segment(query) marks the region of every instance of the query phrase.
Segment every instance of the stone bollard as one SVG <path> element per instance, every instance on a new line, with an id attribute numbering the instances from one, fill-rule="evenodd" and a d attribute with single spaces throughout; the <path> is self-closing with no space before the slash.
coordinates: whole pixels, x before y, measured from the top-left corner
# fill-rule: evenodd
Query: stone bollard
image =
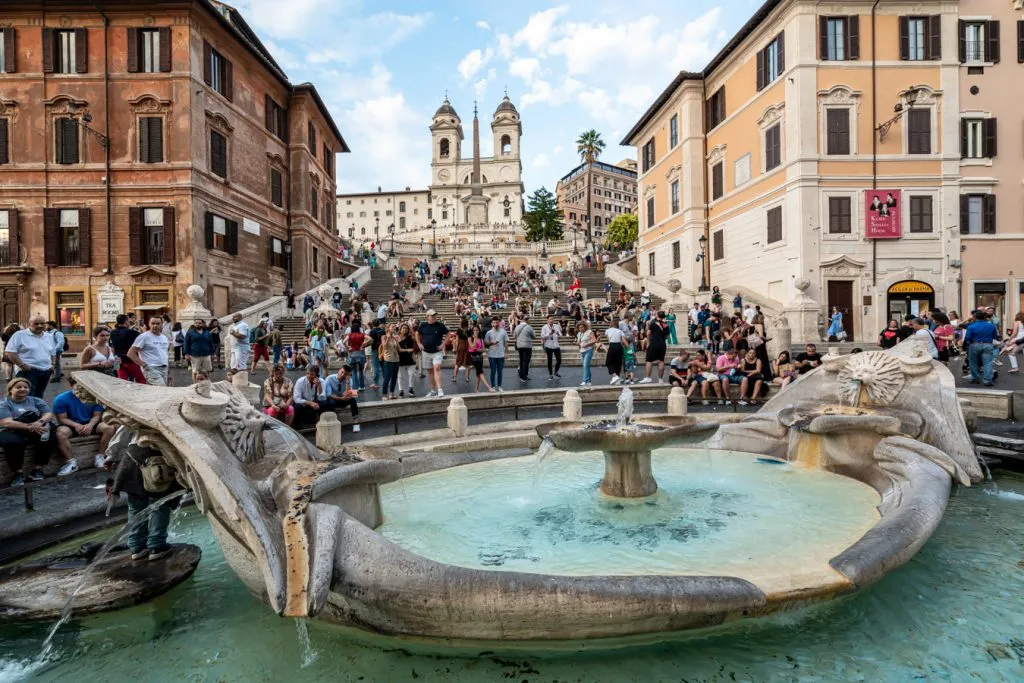
<path id="1" fill-rule="evenodd" d="M 685 416 L 688 412 L 687 398 L 684 391 L 681 387 L 675 386 L 670 391 L 667 401 L 667 414 L 675 416 Z"/>
<path id="2" fill-rule="evenodd" d="M 237 388 L 254 407 L 261 408 L 260 395 L 260 386 L 250 383 L 248 379 L 248 372 L 244 371 L 240 371 L 233 375 L 231 382 L 234 387 Z"/>
<path id="3" fill-rule="evenodd" d="M 464 401 L 461 397 L 453 397 L 450 402 L 447 413 L 448 428 L 453 431 L 456 437 L 461 437 L 465 436 L 468 428 L 468 409 Z"/>
<path id="4" fill-rule="evenodd" d="M 337 416 L 334 412 L 325 412 L 319 418 L 316 429 L 316 447 L 328 453 L 334 447 L 342 444 L 342 426 Z"/>
<path id="5" fill-rule="evenodd" d="M 582 419 L 582 401 L 577 390 L 571 389 L 566 392 L 563 402 L 563 417 L 567 420 L 577 421 Z"/>

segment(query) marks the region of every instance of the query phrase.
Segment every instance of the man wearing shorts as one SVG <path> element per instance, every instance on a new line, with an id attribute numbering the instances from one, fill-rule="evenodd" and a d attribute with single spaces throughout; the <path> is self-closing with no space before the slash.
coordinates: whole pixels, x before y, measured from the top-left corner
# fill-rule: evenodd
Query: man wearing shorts
<path id="1" fill-rule="evenodd" d="M 728 400 L 728 388 L 729 384 L 741 384 L 745 376 L 739 370 L 741 362 L 738 357 L 735 349 L 731 348 L 717 358 L 715 372 L 720 377 L 722 391 L 726 400 Z"/>
<path id="2" fill-rule="evenodd" d="M 141 366 L 143 374 L 148 384 L 160 386 L 165 386 L 169 384 L 168 368 L 168 355 L 169 339 L 162 333 L 163 321 L 160 317 L 155 316 L 149 319 L 149 329 L 136 338 L 128 353 L 129 358 L 135 363 Z"/>
<path id="3" fill-rule="evenodd" d="M 115 426 L 103 423 L 101 419 L 104 408 L 100 404 L 82 402 L 72 391 L 77 383 L 73 376 L 69 376 L 70 389 L 60 394 L 54 399 L 53 412 L 58 425 L 56 432 L 57 448 L 67 464 L 75 461 L 72 456 L 71 438 L 78 436 L 100 435 L 100 443 L 93 463 L 95 467 L 103 467 L 107 445 L 116 430 Z M 77 464 L 65 467 L 72 471 L 77 470 Z"/>
<path id="4" fill-rule="evenodd" d="M 443 362 L 443 342 L 449 331 L 444 324 L 436 319 L 436 312 L 431 309 L 426 312 L 427 321 L 419 325 L 416 332 L 417 347 L 421 350 L 422 366 L 426 371 L 431 390 L 426 397 L 439 397 L 444 395 L 441 382 L 441 366 Z"/>

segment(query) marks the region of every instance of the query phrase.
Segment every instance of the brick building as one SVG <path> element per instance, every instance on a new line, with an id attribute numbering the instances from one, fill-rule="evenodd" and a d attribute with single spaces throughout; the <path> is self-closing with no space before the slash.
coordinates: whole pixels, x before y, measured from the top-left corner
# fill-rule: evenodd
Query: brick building
<path id="1" fill-rule="evenodd" d="M 633 213 L 637 200 L 637 173 L 635 161 L 628 159 L 613 165 L 598 161 L 589 164 L 583 163 L 573 169 L 558 181 L 555 192 L 558 206 L 561 211 L 567 234 L 575 230 L 579 239 L 598 242 L 602 241 L 608 226 L 616 215 Z"/>
<path id="2" fill-rule="evenodd" d="M 122 312 L 175 314 L 188 301 L 184 289 L 196 282 L 205 288 L 208 308 L 220 316 L 284 291 L 290 276 L 297 291 L 330 278 L 337 242 L 334 230 L 335 154 L 350 151 L 312 84 L 293 85 L 236 10 L 210 0 L 152 0 L 144 4 L 124 0 L 91 4 L 68 2 L 6 2 L 0 32 L 0 316 L 3 326 L 38 312 L 59 321 L 74 349 L 86 344 L 92 327 Z"/>

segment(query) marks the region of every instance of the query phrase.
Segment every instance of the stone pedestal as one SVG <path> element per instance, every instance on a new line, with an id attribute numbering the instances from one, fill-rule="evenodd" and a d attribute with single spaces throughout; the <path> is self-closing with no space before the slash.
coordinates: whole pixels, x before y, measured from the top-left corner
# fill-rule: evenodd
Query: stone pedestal
<path id="1" fill-rule="evenodd" d="M 567 420 L 573 420 L 577 421 L 582 419 L 582 401 L 577 390 L 571 389 L 566 392 L 563 402 L 563 417 Z"/>
<path id="2" fill-rule="evenodd" d="M 468 409 L 464 401 L 461 397 L 453 397 L 450 402 L 447 413 L 448 428 L 452 430 L 455 436 L 460 438 L 465 436 L 468 428 Z"/>
<path id="3" fill-rule="evenodd" d="M 651 470 L 651 451 L 633 452 L 615 452 L 605 451 L 605 474 L 600 486 L 602 492 L 607 495 L 622 498 L 638 498 L 652 495 L 656 492 L 658 487 Z"/>
<path id="4" fill-rule="evenodd" d="M 336 414 L 332 412 L 326 412 L 321 415 L 318 421 L 316 431 L 316 447 L 324 451 L 329 452 L 331 448 L 340 445 L 342 441 L 342 426 Z"/>
<path id="5" fill-rule="evenodd" d="M 260 386 L 253 384 L 248 381 L 248 372 L 244 371 L 240 371 L 233 375 L 231 382 L 234 387 L 238 389 L 253 406 L 261 410 L 260 395 Z"/>
<path id="6" fill-rule="evenodd" d="M 767 336 L 771 341 L 767 342 L 767 351 L 769 359 L 775 359 L 782 350 L 789 350 L 793 340 L 792 332 L 785 314 L 781 314 L 770 318 L 767 322 L 765 331 Z"/>
<path id="7" fill-rule="evenodd" d="M 177 315 L 177 320 L 182 323 L 182 327 L 185 331 L 197 320 L 203 320 L 209 322 L 213 316 L 210 310 L 205 307 L 201 301 L 205 293 L 203 288 L 197 284 L 193 284 L 186 289 L 186 293 L 191 301 L 182 309 L 180 309 Z"/>
<path id="8" fill-rule="evenodd" d="M 802 345 L 809 343 L 818 343 L 821 339 L 818 322 L 820 308 L 819 303 L 806 294 L 806 290 L 810 287 L 810 281 L 806 278 L 800 278 L 794 283 L 798 293 L 791 302 L 787 303 L 783 310 L 783 314 L 786 318 L 791 331 L 791 342 Z"/>
<path id="9" fill-rule="evenodd" d="M 675 416 L 683 416 L 687 414 L 688 410 L 687 399 L 684 390 L 680 387 L 676 386 L 671 389 L 667 401 L 667 414 Z"/>

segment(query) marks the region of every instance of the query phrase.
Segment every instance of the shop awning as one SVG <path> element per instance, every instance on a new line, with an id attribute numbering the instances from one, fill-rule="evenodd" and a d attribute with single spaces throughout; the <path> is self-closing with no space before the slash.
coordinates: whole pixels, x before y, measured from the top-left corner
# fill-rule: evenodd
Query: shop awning
<path id="1" fill-rule="evenodd" d="M 133 310 L 146 311 L 161 310 L 169 307 L 169 304 L 141 304 L 133 307 Z"/>

